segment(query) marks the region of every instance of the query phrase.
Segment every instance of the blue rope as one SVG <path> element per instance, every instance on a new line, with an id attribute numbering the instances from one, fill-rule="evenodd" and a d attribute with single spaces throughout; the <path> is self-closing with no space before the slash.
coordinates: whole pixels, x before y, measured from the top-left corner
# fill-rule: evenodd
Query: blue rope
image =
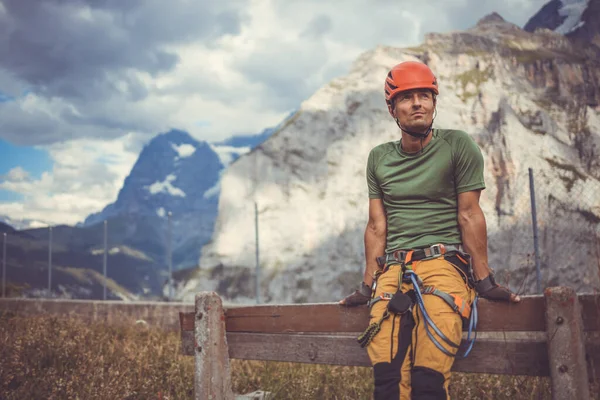
<path id="1" fill-rule="evenodd" d="M 436 346 L 439 349 L 445 354 L 449 356 L 457 356 L 445 348 L 433 335 L 429 329 L 430 328 L 445 342 L 450 346 L 458 349 L 459 345 L 456 344 L 449 339 L 442 333 L 429 316 L 425 308 L 420 288 L 418 282 L 418 276 L 411 270 L 406 270 L 405 274 L 409 274 L 410 279 L 412 282 L 416 295 L 417 303 L 425 321 L 425 329 L 428 336 Z M 462 358 L 465 358 L 470 352 L 476 339 L 477 311 L 477 301 L 478 297 L 476 296 L 473 303 L 469 320 L 469 328 L 467 338 L 468 347 Z M 475 331 L 475 335 L 471 341 L 471 335 L 473 331 Z"/>
<path id="2" fill-rule="evenodd" d="M 470 352 L 475 342 L 477 335 L 476 327 L 478 320 L 478 315 L 477 306 L 478 296 L 475 296 L 472 306 L 471 314 L 469 320 L 469 328 L 466 341 L 469 345 L 462 358 L 466 358 Z M 470 339 L 472 331 L 474 331 L 474 336 L 472 340 Z"/>

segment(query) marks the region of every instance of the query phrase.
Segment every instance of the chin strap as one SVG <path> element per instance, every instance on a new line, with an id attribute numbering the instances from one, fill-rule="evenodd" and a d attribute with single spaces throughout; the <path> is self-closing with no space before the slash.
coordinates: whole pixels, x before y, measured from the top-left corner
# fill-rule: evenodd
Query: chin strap
<path id="1" fill-rule="evenodd" d="M 426 138 L 432 130 L 432 127 L 435 119 L 437 115 L 437 107 L 435 110 L 435 114 L 433 118 L 431 123 L 424 133 L 422 132 L 418 132 L 409 130 L 402 127 L 397 117 L 395 120 L 399 128 L 404 132 L 416 138 L 422 139 L 422 140 Z"/>
<path id="2" fill-rule="evenodd" d="M 425 132 L 426 133 L 411 131 L 405 128 L 403 128 L 397 118 L 396 117 L 396 122 L 399 128 L 404 132 L 416 138 L 424 139 L 428 136 L 432 129 L 433 121 L 432 119 L 432 122 Z"/>

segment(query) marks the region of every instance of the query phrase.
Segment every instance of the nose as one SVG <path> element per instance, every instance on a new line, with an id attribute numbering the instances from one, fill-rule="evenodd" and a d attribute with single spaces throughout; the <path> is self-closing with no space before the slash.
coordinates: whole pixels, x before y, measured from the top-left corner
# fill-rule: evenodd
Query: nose
<path id="1" fill-rule="evenodd" d="M 421 100 L 418 94 L 414 94 L 413 97 L 412 102 L 413 107 L 418 108 L 422 107 L 421 106 Z"/>

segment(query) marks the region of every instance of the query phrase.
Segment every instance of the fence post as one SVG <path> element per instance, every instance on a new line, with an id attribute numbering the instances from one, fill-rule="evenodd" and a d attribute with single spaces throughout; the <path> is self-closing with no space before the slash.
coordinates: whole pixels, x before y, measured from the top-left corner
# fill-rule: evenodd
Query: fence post
<path id="1" fill-rule="evenodd" d="M 173 297 L 173 284 L 172 261 L 172 213 L 170 210 L 168 213 L 168 234 L 167 243 L 168 255 L 167 253 L 169 274 L 168 301 L 172 301 Z"/>
<path id="2" fill-rule="evenodd" d="M 537 293 L 541 293 L 541 276 L 540 265 L 539 246 L 538 235 L 537 216 L 536 205 L 535 192 L 533 172 L 532 168 L 529 168 L 530 197 L 531 201 L 532 224 L 533 228 L 534 250 L 535 261 L 536 271 L 536 283 Z"/>
<path id="3" fill-rule="evenodd" d="M 6 281 L 6 247 L 7 233 L 3 233 L 3 256 L 2 283 L 2 298 L 6 297 L 5 293 Z"/>
<path id="4" fill-rule="evenodd" d="M 106 301 L 107 299 L 107 259 L 108 255 L 107 236 L 107 220 L 105 220 L 104 223 L 104 242 L 103 263 L 103 273 L 104 277 L 103 286 L 103 300 Z"/>
<path id="5" fill-rule="evenodd" d="M 566 287 L 555 287 L 544 290 L 546 306 L 546 322 L 548 355 L 552 388 L 552 400 L 567 399 L 587 400 L 590 398 L 583 329 L 583 323 L 579 301 L 574 289 Z"/>
<path id="6" fill-rule="evenodd" d="M 259 244 L 258 209 L 257 203 L 255 201 L 255 247 L 256 269 L 255 283 L 256 299 L 256 303 L 260 305 L 260 271 L 259 248 Z"/>
<path id="7" fill-rule="evenodd" d="M 195 298 L 195 324 L 194 328 L 195 342 L 195 400 L 234 400 L 231 384 L 228 346 L 226 337 L 225 318 L 221 298 L 214 292 L 199 292 Z"/>
<path id="8" fill-rule="evenodd" d="M 48 250 L 48 297 L 51 297 L 51 293 L 52 269 L 52 228 L 50 225 L 49 229 Z"/>

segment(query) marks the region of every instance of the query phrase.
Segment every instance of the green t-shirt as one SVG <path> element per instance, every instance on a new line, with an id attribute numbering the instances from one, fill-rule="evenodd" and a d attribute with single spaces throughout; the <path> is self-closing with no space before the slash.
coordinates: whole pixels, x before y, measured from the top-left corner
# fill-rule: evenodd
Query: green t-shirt
<path id="1" fill-rule="evenodd" d="M 383 200 L 387 219 L 387 236 L 386 253 L 395 250 L 426 247 L 436 243 L 453 244 L 462 243 L 457 218 L 457 197 L 459 193 L 486 188 L 483 176 L 484 162 L 480 149 L 468 134 L 459 130 L 433 129 L 432 138 L 423 151 L 411 154 L 403 151 L 399 141 L 384 143 L 372 149 L 368 157 L 367 172 L 367 180 L 370 199 L 379 198 Z"/>

